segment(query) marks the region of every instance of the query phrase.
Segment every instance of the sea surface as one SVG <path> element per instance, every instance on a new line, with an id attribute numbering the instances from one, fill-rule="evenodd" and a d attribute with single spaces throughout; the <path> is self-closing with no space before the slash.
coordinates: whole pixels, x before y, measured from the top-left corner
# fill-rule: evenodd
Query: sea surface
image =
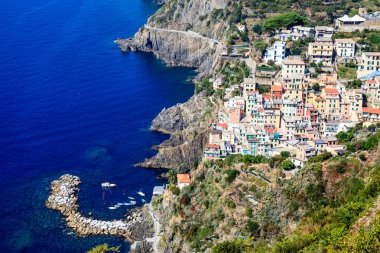
<path id="1" fill-rule="evenodd" d="M 192 95 L 194 88 L 189 80 L 195 75 L 193 70 L 186 68 L 169 68 L 148 53 L 134 53 L 122 54 L 112 40 L 120 37 L 131 37 L 137 30 L 158 7 L 150 0 L 0 0 L 0 252 L 85 252 L 95 245 L 106 242 L 114 246 L 120 245 L 123 252 L 128 252 L 129 244 L 118 238 L 101 236 L 78 237 L 66 226 L 62 217 L 58 212 L 47 209 L 44 204 L 49 194 L 50 182 L 65 173 L 75 174 L 81 178 L 79 201 L 81 212 L 102 219 L 122 219 L 128 210 L 126 206 L 113 211 L 107 208 L 118 202 L 126 202 L 128 196 L 135 197 L 141 206 L 142 201 L 135 192 L 141 189 L 147 194 L 146 200 L 150 200 L 153 186 L 166 183 L 155 178 L 163 171 L 150 170 L 136 167 L 132 165 L 155 154 L 150 147 L 163 141 L 167 136 L 149 131 L 151 121 L 162 109 L 187 100 Z M 102 190 L 100 184 L 106 180 L 119 186 L 109 191 Z"/>

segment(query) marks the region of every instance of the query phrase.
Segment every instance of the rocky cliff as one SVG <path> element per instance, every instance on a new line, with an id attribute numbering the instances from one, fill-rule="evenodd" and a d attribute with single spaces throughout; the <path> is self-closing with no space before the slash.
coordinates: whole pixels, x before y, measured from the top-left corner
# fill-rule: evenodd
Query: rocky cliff
<path id="1" fill-rule="evenodd" d="M 182 164 L 191 164 L 202 156 L 204 145 L 207 143 L 209 131 L 209 127 L 213 120 L 216 114 L 216 108 L 218 107 L 202 94 L 196 94 L 187 102 L 183 104 L 178 104 L 168 109 L 164 109 L 153 121 L 151 129 L 157 131 L 163 132 L 171 135 L 170 139 L 157 146 L 158 154 L 152 158 L 146 160 L 138 165 L 143 167 L 162 168 L 175 168 Z"/>
<path id="2" fill-rule="evenodd" d="M 223 43 L 226 29 L 230 26 L 220 18 L 220 15 L 216 15 L 224 10 L 227 6 L 227 0 L 169 0 L 148 20 L 147 24 L 138 31 L 132 39 L 117 41 L 123 51 L 145 51 L 154 53 L 159 58 L 171 65 L 193 67 L 199 71 L 198 79 L 213 72 L 211 71 L 219 66 L 220 58 L 220 54 L 224 49 Z"/>
<path id="3" fill-rule="evenodd" d="M 192 67 L 197 69 L 199 73 L 195 80 L 200 80 L 205 76 L 220 68 L 222 63 L 221 54 L 225 49 L 225 42 L 226 32 L 230 28 L 231 20 L 226 18 L 237 6 L 226 0 L 168 0 L 147 22 L 131 39 L 117 41 L 122 51 L 142 51 L 151 52 L 170 65 Z M 192 97 L 187 103 L 175 105 L 171 108 L 162 111 L 153 121 L 152 130 L 159 131 L 171 135 L 170 139 L 155 147 L 158 151 L 157 155 L 136 165 L 145 167 L 158 168 L 174 168 L 182 164 L 191 164 L 202 157 L 203 149 L 208 139 L 209 127 L 216 114 L 216 104 L 208 102 L 208 98 L 199 94 Z"/>

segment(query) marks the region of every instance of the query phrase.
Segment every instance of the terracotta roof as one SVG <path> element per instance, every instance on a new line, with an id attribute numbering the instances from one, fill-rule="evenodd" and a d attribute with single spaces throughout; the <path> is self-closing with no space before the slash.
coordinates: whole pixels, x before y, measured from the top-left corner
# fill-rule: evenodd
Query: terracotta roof
<path id="1" fill-rule="evenodd" d="M 272 91 L 283 91 L 283 90 L 282 86 L 272 85 L 271 88 L 272 86 Z"/>
<path id="2" fill-rule="evenodd" d="M 363 107 L 362 110 L 363 114 L 365 111 L 366 113 L 375 114 L 380 114 L 380 109 L 374 108 Z"/>
<path id="3" fill-rule="evenodd" d="M 190 175 L 188 174 L 177 174 L 177 182 L 180 183 L 191 183 Z"/>
<path id="4" fill-rule="evenodd" d="M 377 81 L 372 79 L 369 79 L 365 81 L 365 83 L 372 84 L 377 84 Z"/>
<path id="5" fill-rule="evenodd" d="M 325 93 L 339 93 L 337 89 L 335 88 L 325 88 Z"/>
<path id="6" fill-rule="evenodd" d="M 228 126 L 227 123 L 217 123 L 217 126 L 222 127 L 222 128 L 227 129 Z"/>
<path id="7" fill-rule="evenodd" d="M 206 148 L 218 148 L 219 150 L 220 146 L 221 145 L 215 144 L 210 144 L 210 143 L 206 145 Z"/>
<path id="8" fill-rule="evenodd" d="M 270 99 L 271 97 L 272 96 L 266 95 L 262 95 L 263 99 Z"/>

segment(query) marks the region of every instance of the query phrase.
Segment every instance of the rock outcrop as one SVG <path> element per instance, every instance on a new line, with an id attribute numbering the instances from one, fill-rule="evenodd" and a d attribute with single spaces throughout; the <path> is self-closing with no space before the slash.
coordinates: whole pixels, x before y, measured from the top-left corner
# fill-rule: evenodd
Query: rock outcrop
<path id="1" fill-rule="evenodd" d="M 182 164 L 186 164 L 190 165 L 196 160 L 201 158 L 203 153 L 203 149 L 208 140 L 209 131 L 209 127 L 213 121 L 216 114 L 216 110 L 217 106 L 202 94 L 196 94 L 187 102 L 183 104 L 178 104 L 168 109 L 164 109 L 153 121 L 152 130 L 163 132 L 172 135 L 169 139 L 156 147 L 158 150 L 158 154 L 153 157 L 137 165 L 145 167 L 158 168 L 175 168 Z"/>
<path id="2" fill-rule="evenodd" d="M 223 43 L 225 30 L 229 26 L 228 22 L 211 22 L 211 18 L 207 18 L 216 10 L 221 11 L 227 6 L 227 0 L 175 0 L 168 0 L 163 7 L 158 10 L 148 21 L 144 27 L 140 28 L 133 38 L 124 40 L 119 39 L 115 41 L 123 51 L 144 51 L 154 53 L 159 59 L 163 59 L 167 64 L 179 66 L 186 66 L 195 68 L 199 71 L 198 80 L 207 74 L 211 74 L 214 69 L 219 67 L 221 53 L 224 49 Z"/>

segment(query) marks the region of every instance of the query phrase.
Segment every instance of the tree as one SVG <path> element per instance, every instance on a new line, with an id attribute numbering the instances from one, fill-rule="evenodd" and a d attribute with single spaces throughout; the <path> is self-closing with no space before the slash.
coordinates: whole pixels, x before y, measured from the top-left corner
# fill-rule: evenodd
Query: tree
<path id="1" fill-rule="evenodd" d="M 287 12 L 289 13 L 285 13 L 271 17 L 267 18 L 262 24 L 263 29 L 266 31 L 272 31 L 281 28 L 288 28 L 295 25 L 303 25 L 306 21 L 305 17 L 304 17 L 297 13 L 293 12 Z"/>
<path id="2" fill-rule="evenodd" d="M 361 87 L 362 85 L 362 81 L 360 79 L 356 79 L 354 80 L 346 86 L 349 88 L 351 88 L 356 89 Z"/>
<path id="3" fill-rule="evenodd" d="M 280 155 L 284 158 L 289 158 L 290 156 L 290 152 L 288 151 L 281 151 Z"/>
<path id="4" fill-rule="evenodd" d="M 292 161 L 288 159 L 284 161 L 283 161 L 281 165 L 281 166 L 283 169 L 288 171 L 294 169 L 295 166 L 294 165 Z"/>
<path id="5" fill-rule="evenodd" d="M 120 247 L 110 247 L 108 244 L 104 243 L 105 244 L 98 245 L 89 250 L 87 253 L 119 253 L 120 251 Z"/>
<path id="6" fill-rule="evenodd" d="M 270 61 L 269 59 L 267 63 L 269 64 L 267 65 L 274 66 L 275 64 L 275 62 L 274 61 L 270 59 Z"/>
<path id="7" fill-rule="evenodd" d="M 257 25 L 254 25 L 252 29 L 253 31 L 254 32 L 259 35 L 263 34 L 262 33 L 262 26 L 259 24 L 255 24 Z"/>
<path id="8" fill-rule="evenodd" d="M 255 41 L 253 45 L 258 52 L 262 54 L 263 54 L 263 53 L 266 49 L 268 45 L 263 41 Z"/>
<path id="9" fill-rule="evenodd" d="M 312 87 L 312 88 L 315 92 L 319 92 L 320 90 L 320 85 L 317 83 L 315 83 Z"/>

